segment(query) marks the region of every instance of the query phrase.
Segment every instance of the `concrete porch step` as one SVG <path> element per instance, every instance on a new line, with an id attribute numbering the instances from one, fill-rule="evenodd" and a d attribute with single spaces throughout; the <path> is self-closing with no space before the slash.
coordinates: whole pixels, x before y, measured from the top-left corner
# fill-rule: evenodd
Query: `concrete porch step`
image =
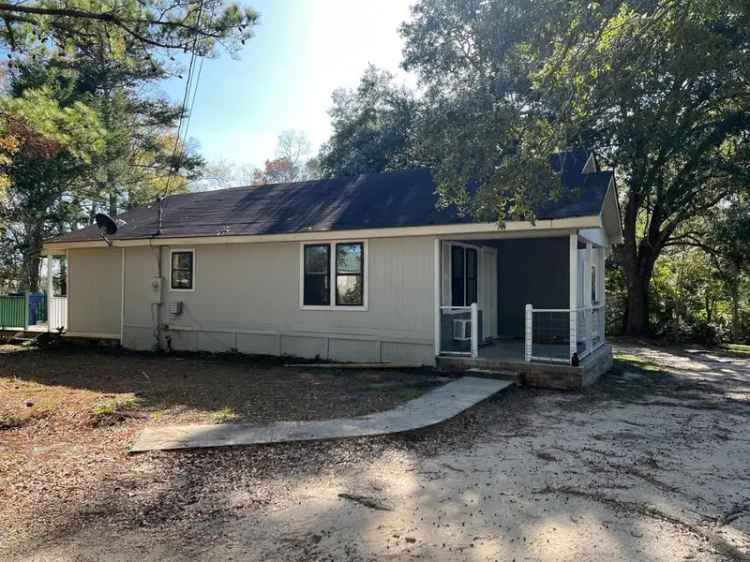
<path id="1" fill-rule="evenodd" d="M 476 377 L 485 378 L 489 378 L 501 380 L 507 380 L 516 383 L 520 382 L 520 373 L 512 370 L 484 368 L 475 367 L 466 370 L 466 373 Z"/>

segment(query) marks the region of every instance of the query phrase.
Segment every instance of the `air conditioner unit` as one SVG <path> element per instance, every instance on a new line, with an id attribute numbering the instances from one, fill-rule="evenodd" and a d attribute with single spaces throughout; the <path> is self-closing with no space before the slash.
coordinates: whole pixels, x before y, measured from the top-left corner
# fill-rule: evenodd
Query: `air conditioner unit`
<path id="1" fill-rule="evenodd" d="M 471 339 L 472 328 L 471 327 L 471 320 L 467 319 L 453 319 L 453 339 L 459 341 L 470 341 Z"/>

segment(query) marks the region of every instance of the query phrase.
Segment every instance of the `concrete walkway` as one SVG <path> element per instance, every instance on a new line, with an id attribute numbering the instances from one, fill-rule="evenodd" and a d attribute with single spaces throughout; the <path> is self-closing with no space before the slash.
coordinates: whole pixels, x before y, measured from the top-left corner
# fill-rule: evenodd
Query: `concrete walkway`
<path id="1" fill-rule="evenodd" d="M 358 417 L 319 421 L 292 421 L 278 422 L 266 425 L 240 424 L 164 426 L 144 429 L 129 452 L 133 453 L 155 450 L 167 450 L 246 445 L 361 437 L 415 430 L 442 422 L 458 414 L 513 384 L 511 381 L 468 377 L 463 377 L 440 387 L 390 410 Z"/>

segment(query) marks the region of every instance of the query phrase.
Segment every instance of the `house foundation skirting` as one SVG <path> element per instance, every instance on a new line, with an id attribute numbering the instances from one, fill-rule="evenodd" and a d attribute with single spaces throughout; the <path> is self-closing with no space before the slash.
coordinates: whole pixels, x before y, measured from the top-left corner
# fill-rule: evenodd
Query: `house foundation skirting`
<path id="1" fill-rule="evenodd" d="M 230 329 L 210 329 L 185 326 L 170 326 L 162 331 L 162 346 L 178 351 L 235 352 L 253 355 L 286 356 L 334 361 L 392 363 L 418 366 L 431 365 L 435 362 L 433 344 L 431 340 L 396 339 L 367 335 L 332 333 L 320 333 Z M 143 350 L 153 349 L 155 341 L 154 331 L 151 326 L 125 325 L 122 346 L 130 349 Z"/>

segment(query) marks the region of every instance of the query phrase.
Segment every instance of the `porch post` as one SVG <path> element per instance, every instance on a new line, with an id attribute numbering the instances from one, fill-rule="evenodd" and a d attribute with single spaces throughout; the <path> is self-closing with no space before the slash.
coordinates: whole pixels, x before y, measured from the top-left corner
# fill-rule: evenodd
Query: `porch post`
<path id="1" fill-rule="evenodd" d="M 593 255 L 593 243 L 587 240 L 585 254 L 584 252 L 583 285 L 584 289 L 583 294 L 584 317 L 585 341 L 585 352 L 590 352 L 592 348 L 592 319 L 593 313 L 591 308 L 592 304 L 592 277 Z"/>
<path id="2" fill-rule="evenodd" d="M 441 311 L 440 307 L 441 301 L 441 288 L 440 284 L 441 276 L 441 242 L 439 238 L 434 239 L 434 352 L 436 357 L 440 354 L 441 340 Z"/>
<path id="3" fill-rule="evenodd" d="M 598 282 L 599 284 L 597 293 L 598 297 L 598 304 L 601 305 L 600 312 L 600 340 L 602 344 L 605 342 L 606 322 L 606 252 L 605 248 L 600 247 L 598 254 Z"/>
<path id="4" fill-rule="evenodd" d="M 525 361 L 530 363 L 532 355 L 533 335 L 533 305 L 529 304 L 525 304 Z"/>
<path id="5" fill-rule="evenodd" d="M 576 352 L 577 354 L 577 320 L 578 298 L 578 234 L 576 232 L 569 234 L 569 351 L 571 359 Z"/>
<path id="6" fill-rule="evenodd" d="M 47 304 L 47 331 L 50 332 L 54 329 L 52 327 L 53 301 L 54 287 L 52 270 L 53 258 L 52 254 L 47 254 L 47 296 L 46 300 Z"/>
<path id="7" fill-rule="evenodd" d="M 478 304 L 475 302 L 471 304 L 471 351 L 473 360 L 478 358 L 479 336 L 479 328 L 478 321 L 479 323 Z"/>
<path id="8" fill-rule="evenodd" d="M 54 284 L 53 282 L 52 267 L 54 257 L 51 255 L 47 255 L 47 286 L 48 298 L 51 298 L 53 296 Z"/>

